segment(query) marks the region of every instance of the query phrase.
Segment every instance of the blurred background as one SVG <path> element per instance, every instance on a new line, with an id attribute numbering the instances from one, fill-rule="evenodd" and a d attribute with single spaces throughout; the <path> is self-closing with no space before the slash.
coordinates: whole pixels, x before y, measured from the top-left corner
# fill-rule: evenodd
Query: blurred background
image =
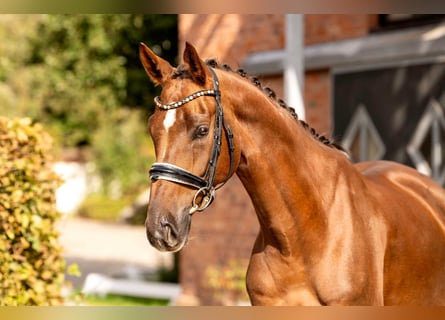
<path id="1" fill-rule="evenodd" d="M 65 277 L 70 283 L 67 303 L 106 304 L 248 305 L 244 282 L 245 271 L 258 227 L 253 207 L 239 180 L 235 177 L 219 192 L 217 200 L 204 214 L 194 216 L 190 243 L 178 254 L 159 253 L 148 245 L 143 225 L 150 187 L 147 172 L 155 158 L 153 147 L 146 128 L 147 119 L 153 111 L 153 98 L 161 90 L 151 83 L 139 62 L 138 45 L 142 41 L 173 65 L 179 64 L 185 40 L 194 45 L 202 58 L 214 58 L 235 68 L 241 67 L 286 100 L 319 133 L 333 137 L 349 150 L 353 161 L 385 159 L 407 164 L 432 177 L 440 184 L 445 184 L 445 16 L 432 14 L 371 14 L 349 15 L 256 14 L 94 15 L 0 15 L 0 116 L 10 119 L 28 117 L 41 124 L 54 140 L 52 167 L 64 181 L 56 190 L 56 207 L 61 216 L 56 225 L 64 258 L 71 269 Z"/>
<path id="2" fill-rule="evenodd" d="M 57 227 L 60 232 L 60 240 L 67 263 L 78 265 L 81 276 L 67 276 L 76 291 L 82 290 L 88 276 L 95 273 L 112 277 L 177 282 L 173 255 L 157 253 L 147 242 L 143 226 L 149 186 L 148 171 L 154 159 L 154 151 L 145 125 L 152 110 L 153 97 L 160 92 L 149 81 L 139 61 L 138 48 L 140 40 L 152 44 L 155 51 L 173 63 L 177 56 L 177 15 L 123 15 L 0 15 L 0 35 L 3 40 L 0 46 L 0 115 L 9 119 L 29 117 L 34 122 L 41 123 L 53 139 L 53 168 L 64 181 L 56 192 L 56 208 L 62 215 Z"/>

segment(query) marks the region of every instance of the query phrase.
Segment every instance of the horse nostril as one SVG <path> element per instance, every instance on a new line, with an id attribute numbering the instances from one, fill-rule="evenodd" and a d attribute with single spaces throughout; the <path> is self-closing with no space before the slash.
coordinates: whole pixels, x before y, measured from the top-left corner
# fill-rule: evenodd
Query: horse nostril
<path id="1" fill-rule="evenodd" d="M 160 222 L 160 223 L 162 227 L 164 234 L 165 241 L 170 245 L 172 246 L 177 244 L 177 233 L 175 229 L 172 224 L 167 221 L 164 220 Z"/>

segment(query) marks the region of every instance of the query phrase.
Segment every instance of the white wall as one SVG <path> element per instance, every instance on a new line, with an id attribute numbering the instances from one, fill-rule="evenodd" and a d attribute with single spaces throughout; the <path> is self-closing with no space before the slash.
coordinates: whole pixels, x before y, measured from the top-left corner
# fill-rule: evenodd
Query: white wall
<path id="1" fill-rule="evenodd" d="M 76 212 L 88 194 L 99 190 L 101 183 L 99 178 L 94 173 L 94 165 L 90 163 L 74 162 L 56 162 L 53 166 L 53 170 L 63 179 L 63 183 L 56 192 L 56 207 L 58 211 L 64 214 L 71 214 Z"/>

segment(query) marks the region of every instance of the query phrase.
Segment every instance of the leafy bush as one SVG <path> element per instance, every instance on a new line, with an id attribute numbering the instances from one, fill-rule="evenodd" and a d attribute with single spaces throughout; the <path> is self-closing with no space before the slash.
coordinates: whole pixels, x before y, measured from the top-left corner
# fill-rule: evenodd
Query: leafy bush
<path id="1" fill-rule="evenodd" d="M 60 182 L 58 178 L 49 167 L 49 153 L 52 143 L 52 139 L 39 124 L 33 124 L 29 118 L 9 120 L 0 116 L 0 305 L 57 305 L 62 304 L 61 289 L 64 283 L 64 273 L 66 265 L 61 253 L 62 249 L 58 242 L 58 233 L 54 225 L 60 217 L 55 208 L 55 191 Z"/>
<path id="2" fill-rule="evenodd" d="M 30 117 L 43 124 L 55 141 L 55 146 L 61 154 L 64 148 L 80 147 L 91 151 L 98 174 L 103 181 L 103 193 L 114 197 L 113 188 L 124 194 L 138 194 L 137 185 L 146 186 L 149 163 L 141 150 L 148 139 L 145 130 L 148 116 L 153 110 L 153 98 L 160 93 L 160 88 L 151 85 L 139 60 L 138 46 L 140 41 L 153 45 L 153 49 L 169 61 L 174 60 L 177 55 L 177 15 L 106 14 L 0 15 L 0 109 L 0 114 L 10 117 Z"/>

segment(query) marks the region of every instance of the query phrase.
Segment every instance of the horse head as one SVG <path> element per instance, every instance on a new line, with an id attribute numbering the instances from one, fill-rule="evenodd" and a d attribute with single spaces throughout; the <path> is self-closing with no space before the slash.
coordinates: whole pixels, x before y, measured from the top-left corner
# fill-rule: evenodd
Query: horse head
<path id="1" fill-rule="evenodd" d="M 152 184 L 146 222 L 147 237 L 150 243 L 160 251 L 178 251 L 186 244 L 191 224 L 192 213 L 202 211 L 210 205 L 215 196 L 216 189 L 224 184 L 234 171 L 234 146 L 232 133 L 224 118 L 217 74 L 199 56 L 194 47 L 187 43 L 183 55 L 184 63 L 176 68 L 156 54 L 141 42 L 140 47 L 140 58 L 146 72 L 154 84 L 163 86 L 160 96 L 155 98 L 155 111 L 149 120 L 149 130 L 155 146 L 156 160 L 150 171 Z"/>

